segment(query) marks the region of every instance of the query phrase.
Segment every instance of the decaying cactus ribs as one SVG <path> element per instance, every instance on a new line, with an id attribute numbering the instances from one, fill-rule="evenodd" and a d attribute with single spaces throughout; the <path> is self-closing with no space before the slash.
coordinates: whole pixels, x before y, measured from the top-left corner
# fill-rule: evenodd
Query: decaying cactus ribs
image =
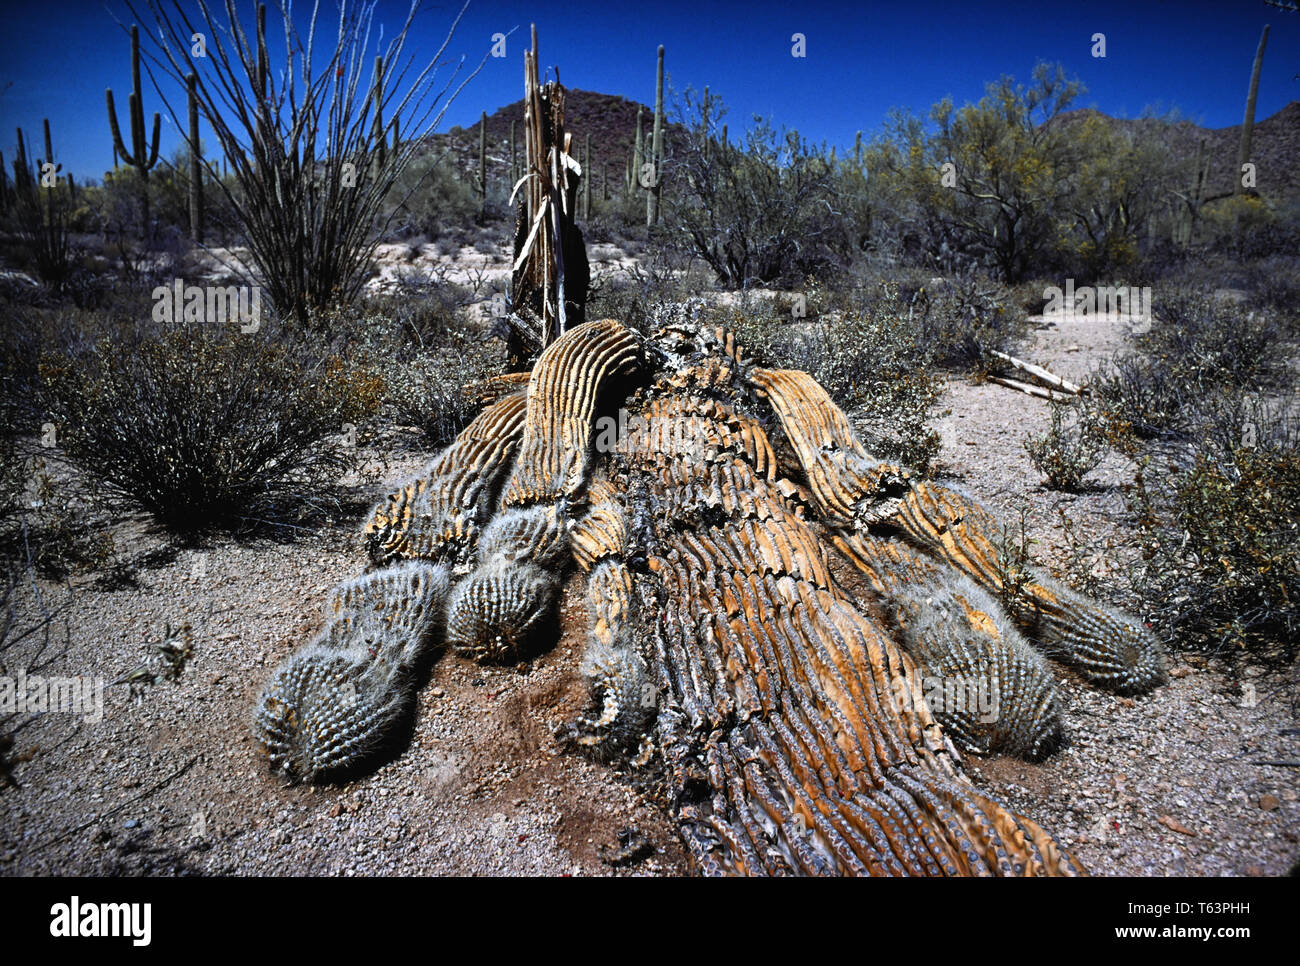
<path id="1" fill-rule="evenodd" d="M 371 596 L 344 591 L 325 633 L 271 680 L 256 726 L 277 761 L 299 761 L 340 689 L 331 682 L 362 677 L 361 627 L 372 628 L 365 651 L 401 668 L 444 626 L 447 642 L 478 660 L 512 660 L 547 610 L 567 559 L 586 574 L 590 641 L 581 667 L 591 682 L 595 713 L 566 729 L 573 744 L 603 756 L 639 748 L 637 760 L 658 768 L 693 864 L 705 874 L 1076 874 L 1083 871 L 1047 832 L 983 795 L 963 776 L 940 720 L 968 747 L 1002 747 L 1031 756 L 1047 750 L 1056 728 L 1051 684 L 992 599 L 989 574 L 960 555 L 989 531 L 977 505 L 948 497 L 940 528 L 928 504 L 940 490 L 870 458 L 817 384 L 802 374 L 752 369 L 729 332 L 669 327 L 644 344 L 615 321 L 579 325 L 546 350 L 527 382 L 527 397 L 501 395 L 422 475 L 379 507 L 367 529 L 378 584 L 423 562 L 391 565 L 404 556 L 443 560 L 408 620 L 382 607 L 376 623 Z M 921 681 L 926 668 L 941 675 L 987 673 L 1012 720 L 1000 731 L 927 704 Z M 1079 617 L 1073 599 L 1052 590 L 1057 607 L 1048 616 L 1013 614 L 1084 661 L 1099 633 Z M 601 392 L 635 369 L 638 383 L 625 404 L 628 428 L 613 445 L 594 452 L 592 428 Z M 874 600 L 857 600 L 836 576 L 835 545 L 872 583 Z M 1130 682 L 1143 675 L 1141 660 L 1120 661 L 1110 646 L 1092 668 L 1102 681 L 1121 663 Z M 331 766 L 351 752 L 346 742 L 330 745 Z M 778 425 L 785 439 L 775 448 L 765 426 Z M 783 466 L 775 454 L 793 450 L 797 465 Z M 430 605 L 446 618 L 426 620 Z"/>
<path id="2" fill-rule="evenodd" d="M 998 557 L 998 523 L 980 503 L 940 484 L 914 479 L 906 469 L 876 460 L 863 449 L 844 416 L 821 387 L 806 372 L 753 369 L 751 380 L 773 407 L 805 473 L 819 509 L 828 523 L 843 532 L 894 531 L 968 576 L 987 592 L 1010 603 L 1013 619 L 1049 654 L 1075 666 L 1092 682 L 1125 694 L 1148 690 L 1164 680 L 1163 655 L 1157 640 L 1135 619 L 1093 601 L 1032 570 L 1024 570 L 1020 587 L 1009 587 Z"/>

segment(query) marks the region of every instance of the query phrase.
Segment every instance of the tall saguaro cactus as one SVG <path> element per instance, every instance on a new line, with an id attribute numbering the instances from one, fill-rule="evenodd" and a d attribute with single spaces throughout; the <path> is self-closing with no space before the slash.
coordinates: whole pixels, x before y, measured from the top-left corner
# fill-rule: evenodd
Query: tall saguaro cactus
<path id="1" fill-rule="evenodd" d="M 149 223 L 148 172 L 157 164 L 161 118 L 158 112 L 154 113 L 150 147 L 146 150 L 145 126 L 140 77 L 140 60 L 138 27 L 133 25 L 131 29 L 131 50 L 132 92 L 129 98 L 129 112 L 132 140 L 132 148 L 129 152 L 119 130 L 112 89 L 106 89 L 107 110 L 115 149 L 125 163 L 134 167 L 140 175 L 140 184 L 142 224 L 142 240 L 149 236 Z"/>
<path id="2" fill-rule="evenodd" d="M 383 122 L 383 91 L 384 61 L 382 56 L 376 55 L 374 63 L 374 74 L 371 93 L 371 100 L 375 113 L 370 140 L 374 141 L 376 162 L 381 170 L 388 162 L 390 156 L 396 156 L 399 148 L 400 126 L 400 115 L 395 115 L 388 126 Z M 392 145 L 387 144 L 386 130 L 389 125 L 392 129 Z"/>
<path id="3" fill-rule="evenodd" d="M 585 136 L 582 182 L 583 188 L 583 214 L 585 219 L 591 219 L 591 185 L 594 175 L 591 157 L 591 135 L 589 131 Z"/>
<path id="4" fill-rule="evenodd" d="M 516 128 L 517 122 L 512 119 L 510 129 L 510 140 L 509 144 L 510 164 L 510 182 L 512 187 L 519 177 L 517 164 L 516 135 Z"/>
<path id="5" fill-rule="evenodd" d="M 631 167 L 628 179 L 628 189 L 630 193 L 640 183 L 641 169 L 644 159 L 642 126 L 643 107 L 638 104 L 636 132 Z"/>
<path id="6" fill-rule="evenodd" d="M 202 176 L 202 163 L 199 138 L 197 84 L 197 75 L 192 72 L 187 77 L 188 122 L 189 132 L 189 212 L 191 236 L 194 242 L 202 244 L 204 237 L 204 219 L 205 215 Z"/>
<path id="7" fill-rule="evenodd" d="M 1250 151 L 1260 74 L 1269 31 L 1269 25 L 1264 25 L 1254 61 L 1246 106 L 1238 157 L 1237 169 L 1234 175 L 1234 193 L 1240 193 L 1244 190 L 1242 182 L 1242 168 L 1250 159 Z"/>
<path id="8" fill-rule="evenodd" d="M 486 148 L 487 142 L 486 123 L 488 118 L 484 110 L 481 114 L 479 151 L 480 185 L 482 213 L 486 217 L 487 197 L 488 188 L 487 181 Z"/>
<path id="9" fill-rule="evenodd" d="M 664 46 L 659 44 L 657 62 L 656 100 L 651 151 L 651 162 L 653 166 L 653 183 L 650 187 L 647 197 L 647 227 L 652 227 L 659 222 L 662 172 L 661 173 L 663 147 L 662 143 L 664 114 L 663 101 L 664 71 Z"/>

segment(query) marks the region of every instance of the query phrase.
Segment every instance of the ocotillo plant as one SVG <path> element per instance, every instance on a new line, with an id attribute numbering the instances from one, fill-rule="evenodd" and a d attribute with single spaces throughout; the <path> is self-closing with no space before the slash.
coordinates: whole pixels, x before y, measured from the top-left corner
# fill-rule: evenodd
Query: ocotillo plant
<path id="1" fill-rule="evenodd" d="M 1237 169 L 1234 173 L 1234 193 L 1243 192 L 1242 175 L 1243 166 L 1250 161 L 1250 150 L 1261 67 L 1269 32 L 1269 25 L 1265 25 L 1262 32 L 1253 65 L 1239 149 Z"/>
<path id="2" fill-rule="evenodd" d="M 148 174 L 157 162 L 161 119 L 158 112 L 154 112 L 151 144 L 146 151 L 145 127 L 140 76 L 140 60 L 138 27 L 133 25 L 131 29 L 131 48 L 132 92 L 129 99 L 129 110 L 132 138 L 132 150 L 128 151 L 122 138 L 119 127 L 111 88 L 106 89 L 107 110 L 116 154 L 121 156 L 125 163 L 134 167 L 140 176 L 140 197 L 142 221 L 142 240 L 149 236 L 149 220 Z"/>
<path id="3" fill-rule="evenodd" d="M 229 177 L 210 181 L 246 241 L 248 256 L 238 274 L 259 287 L 277 317 L 301 328 L 319 323 L 312 310 L 357 299 L 368 277 L 370 261 L 391 215 L 384 215 L 384 202 L 463 85 L 487 63 L 487 53 L 472 71 L 439 72 L 447 60 L 435 51 L 424 68 L 393 69 L 405 61 L 410 20 L 377 52 L 370 37 L 372 5 L 339 5 L 336 26 L 313 18 L 307 31 L 298 30 L 286 5 L 273 5 L 285 28 L 277 65 L 268 49 L 266 4 L 257 4 L 256 33 L 244 27 L 233 5 L 202 4 L 197 14 L 150 0 L 156 28 L 143 35 L 159 66 L 180 88 L 191 71 L 204 78 L 197 90 L 204 118 L 229 166 Z M 376 150 L 366 67 L 379 52 L 385 65 L 381 91 L 384 129 L 407 134 L 374 177 L 366 174 Z M 207 36 L 207 55 L 200 66 L 190 39 L 195 29 Z M 414 191 L 412 186 L 401 191 L 393 211 Z M 182 131 L 186 122 L 175 112 L 172 119 Z"/>
<path id="4" fill-rule="evenodd" d="M 202 164 L 198 123 L 197 74 L 191 72 L 187 77 L 187 89 L 189 136 L 189 210 L 191 237 L 197 244 L 202 244 L 204 237 L 204 203 L 202 177 Z"/>
<path id="5" fill-rule="evenodd" d="M 651 161 L 653 178 L 647 198 L 647 227 L 652 227 L 658 223 L 660 211 L 660 190 L 663 149 L 662 143 L 664 114 L 663 101 L 664 69 L 664 45 L 658 47 L 657 68 L 656 97 Z"/>

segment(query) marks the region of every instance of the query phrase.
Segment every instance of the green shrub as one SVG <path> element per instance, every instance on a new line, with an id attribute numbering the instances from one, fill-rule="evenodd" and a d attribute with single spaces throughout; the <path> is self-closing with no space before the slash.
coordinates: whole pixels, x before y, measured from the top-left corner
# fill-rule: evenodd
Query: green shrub
<path id="1" fill-rule="evenodd" d="M 1180 291 L 1161 299 L 1154 310 L 1156 321 L 1148 332 L 1138 338 L 1137 351 L 1123 353 L 1093 379 L 1094 389 L 1111 422 L 1141 439 L 1186 435 L 1194 429 L 1199 404 L 1216 396 L 1285 386 L 1293 379 L 1282 350 L 1285 333 L 1274 313 L 1254 310 L 1201 293 Z"/>
<path id="2" fill-rule="evenodd" d="M 234 327 L 219 331 L 188 328 L 129 338 L 103 338 L 82 353 L 46 356 L 40 369 L 42 398 L 69 461 L 106 485 L 110 493 L 136 502 L 173 530 L 194 531 L 212 524 L 278 520 L 326 502 L 340 473 L 351 463 L 351 454 L 339 437 L 376 411 L 382 397 L 382 381 L 304 338 L 241 333 Z"/>
<path id="3" fill-rule="evenodd" d="M 1096 415 L 1077 396 L 1071 405 L 1074 415 L 1073 420 L 1067 424 L 1064 405 L 1052 405 L 1050 428 L 1046 433 L 1026 439 L 1024 446 L 1033 464 L 1045 477 L 1050 489 L 1076 492 L 1081 489 L 1084 476 L 1096 467 L 1105 450 L 1104 435 Z"/>
<path id="4" fill-rule="evenodd" d="M 972 369 L 983 374 L 991 362 L 990 351 L 1012 352 L 1015 343 L 1026 334 L 1025 314 L 1020 309 L 1024 299 L 1023 287 L 1012 290 L 989 279 L 956 277 L 924 285 L 909 305 L 909 312 L 916 317 L 922 338 L 929 349 L 935 364 L 947 367 Z M 1041 312 L 1041 297 L 1037 309 Z"/>
<path id="5" fill-rule="evenodd" d="M 1300 434 L 1284 414 L 1251 404 L 1217 409 L 1187 460 L 1161 465 L 1151 459 L 1143 459 L 1130 500 L 1141 525 L 1144 566 L 1138 583 L 1173 637 L 1184 646 L 1222 653 L 1293 660 L 1300 642 L 1300 534 Z"/>
<path id="6" fill-rule="evenodd" d="M 437 350 L 420 353 L 393 368 L 387 377 L 388 401 L 394 419 L 401 424 L 415 426 L 425 432 L 430 447 L 440 447 L 450 442 L 480 409 L 474 386 L 488 376 L 501 371 L 498 350 L 495 358 L 479 339 L 459 334 L 450 336 Z"/>

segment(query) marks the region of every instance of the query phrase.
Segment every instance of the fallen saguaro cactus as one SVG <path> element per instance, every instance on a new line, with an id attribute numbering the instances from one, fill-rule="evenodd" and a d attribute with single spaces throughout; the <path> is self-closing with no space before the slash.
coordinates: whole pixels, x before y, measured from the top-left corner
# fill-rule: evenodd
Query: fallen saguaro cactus
<path id="1" fill-rule="evenodd" d="M 821 387 L 804 372 L 754 369 L 752 377 L 755 386 L 771 403 L 807 477 L 820 512 L 841 532 L 893 531 L 972 579 L 977 585 L 1002 600 L 1011 602 L 1011 617 L 1047 653 L 1075 666 L 1093 682 L 1124 694 L 1149 690 L 1164 680 L 1163 654 L 1156 639 L 1135 619 L 1078 594 L 1043 575 L 1040 568 L 1023 570 L 1019 587 L 1010 587 L 998 562 L 998 523 L 982 505 L 949 487 L 916 479 L 904 468 L 877 461 L 863 449 L 844 416 Z"/>
<path id="2" fill-rule="evenodd" d="M 366 530 L 373 560 L 387 568 L 361 579 L 364 587 L 396 586 L 428 562 L 391 563 L 406 556 L 443 561 L 424 573 L 430 590 L 374 612 L 372 594 L 344 587 L 325 633 L 271 678 L 255 728 L 272 761 L 313 778 L 365 751 L 365 743 L 342 741 L 304 755 L 325 722 L 349 709 L 337 683 L 373 675 L 364 693 L 396 693 L 371 666 L 407 668 L 442 626 L 455 651 L 478 660 L 511 661 L 544 635 L 560 577 L 571 559 L 586 576 L 588 644 L 581 666 L 591 685 L 592 711 L 559 731 L 570 746 L 602 758 L 627 755 L 632 766 L 656 770 L 694 866 L 703 873 L 1070 875 L 1083 871 L 1048 832 L 978 792 L 964 776 L 951 739 L 976 751 L 1001 749 L 1032 757 L 1048 752 L 1060 730 L 1051 678 L 992 597 L 999 588 L 983 563 L 989 526 L 979 506 L 869 456 L 820 387 L 807 374 L 754 369 L 728 332 L 671 326 L 645 341 L 609 319 L 571 328 L 543 353 L 528 380 L 526 405 L 509 379 L 488 409 L 420 477 L 380 505 Z M 1149 640 L 1125 625 L 1133 655 L 1092 619 L 1097 605 L 1039 582 L 1039 610 L 1009 615 L 1103 680 L 1122 687 L 1152 680 Z M 980 678 L 998 704 L 998 718 L 989 722 L 923 694 L 925 675 Z M 613 393 L 623 405 L 626 429 L 611 445 L 592 446 L 598 400 Z M 391 726 L 390 703 L 368 698 L 367 735 Z M 845 588 L 853 571 L 872 587 L 861 599 Z M 447 616 L 430 623 L 432 606 Z"/>
<path id="3" fill-rule="evenodd" d="M 1057 747 L 1063 733 L 1055 684 L 1044 659 L 1025 642 L 996 601 L 962 574 L 956 574 L 898 540 L 877 538 L 856 534 L 832 534 L 833 544 L 872 582 L 883 607 L 897 625 L 901 643 L 922 668 L 929 705 L 947 733 L 962 749 L 980 754 L 1001 753 L 1039 761 Z M 929 698 L 931 690 L 938 690 L 937 700 Z"/>
<path id="4" fill-rule="evenodd" d="M 474 420 L 420 475 L 390 495 L 374 510 L 365 529 L 366 546 L 373 561 L 382 566 L 399 559 L 446 560 L 460 564 L 476 544 L 478 531 L 491 515 L 496 484 L 507 469 L 524 430 L 525 398 L 517 393 L 500 398 Z"/>
<path id="5" fill-rule="evenodd" d="M 409 705 L 412 670 L 433 641 L 450 583 L 446 566 L 412 561 L 344 583 L 331 595 L 325 631 L 274 672 L 257 707 L 254 728 L 271 769 L 295 779 L 310 779 L 355 765 L 376 751 Z"/>

